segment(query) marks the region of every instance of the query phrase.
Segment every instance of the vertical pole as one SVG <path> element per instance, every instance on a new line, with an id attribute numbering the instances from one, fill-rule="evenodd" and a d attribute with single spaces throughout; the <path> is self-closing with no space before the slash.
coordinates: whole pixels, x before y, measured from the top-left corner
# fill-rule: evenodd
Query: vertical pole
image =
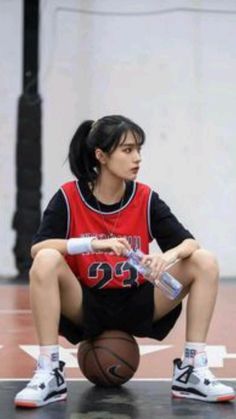
<path id="1" fill-rule="evenodd" d="M 39 225 L 41 214 L 40 204 L 41 200 L 41 182 L 42 178 L 41 171 L 41 99 L 38 90 L 38 56 L 39 34 L 39 0 L 24 0 L 23 51 L 23 69 L 22 92 L 18 102 L 17 129 L 16 158 L 16 184 L 17 188 L 16 199 L 16 207 L 13 222 L 13 228 L 16 232 L 16 239 L 13 251 L 15 257 L 15 261 L 19 276 L 27 277 L 28 271 L 31 265 L 30 249 L 32 237 Z"/>

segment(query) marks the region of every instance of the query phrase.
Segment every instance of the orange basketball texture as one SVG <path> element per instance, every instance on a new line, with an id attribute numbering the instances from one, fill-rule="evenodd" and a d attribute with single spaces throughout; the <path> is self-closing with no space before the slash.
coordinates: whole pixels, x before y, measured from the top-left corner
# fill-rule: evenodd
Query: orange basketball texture
<path id="1" fill-rule="evenodd" d="M 138 345 L 133 336 L 125 332 L 117 330 L 110 330 L 104 332 L 95 338 L 84 341 L 80 343 L 78 351 L 78 360 L 79 366 L 82 372 L 88 380 L 97 385 L 108 387 L 118 386 L 123 384 L 132 378 L 138 367 L 140 358 Z"/>

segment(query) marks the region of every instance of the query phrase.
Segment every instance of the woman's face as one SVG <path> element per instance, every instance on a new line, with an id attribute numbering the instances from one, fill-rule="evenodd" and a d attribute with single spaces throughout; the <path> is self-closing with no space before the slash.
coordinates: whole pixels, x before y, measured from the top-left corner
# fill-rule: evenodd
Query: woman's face
<path id="1" fill-rule="evenodd" d="M 123 180 L 135 180 L 137 176 L 140 167 L 141 159 L 140 151 L 141 147 L 131 132 L 128 132 L 124 141 L 122 138 L 116 149 L 111 153 L 106 153 L 102 152 L 102 159 L 99 159 L 101 164 L 101 173 L 106 172 L 114 176 Z"/>

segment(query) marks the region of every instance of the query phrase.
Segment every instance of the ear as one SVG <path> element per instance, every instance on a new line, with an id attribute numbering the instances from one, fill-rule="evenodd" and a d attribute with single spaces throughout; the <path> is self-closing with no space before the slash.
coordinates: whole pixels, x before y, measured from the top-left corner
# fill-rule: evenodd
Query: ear
<path id="1" fill-rule="evenodd" d="M 106 164 L 106 153 L 101 150 L 102 149 L 97 148 L 95 151 L 95 157 L 99 162 L 99 163 L 103 165 Z"/>

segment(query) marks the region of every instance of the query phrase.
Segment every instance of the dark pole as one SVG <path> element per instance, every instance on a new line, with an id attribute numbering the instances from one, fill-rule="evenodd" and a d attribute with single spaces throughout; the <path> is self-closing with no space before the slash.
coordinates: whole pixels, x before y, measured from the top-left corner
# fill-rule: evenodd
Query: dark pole
<path id="1" fill-rule="evenodd" d="M 16 239 L 13 251 L 15 256 L 15 261 L 18 272 L 21 277 L 27 277 L 28 271 L 31 265 L 30 249 L 32 237 L 39 225 L 41 214 L 40 206 L 41 196 L 41 101 L 38 89 L 38 55 L 39 33 L 39 0 L 24 0 L 23 69 L 22 92 L 18 102 L 17 131 L 16 156 L 16 184 L 17 188 L 16 203 L 16 208 L 13 220 L 13 228 L 16 232 Z"/>

